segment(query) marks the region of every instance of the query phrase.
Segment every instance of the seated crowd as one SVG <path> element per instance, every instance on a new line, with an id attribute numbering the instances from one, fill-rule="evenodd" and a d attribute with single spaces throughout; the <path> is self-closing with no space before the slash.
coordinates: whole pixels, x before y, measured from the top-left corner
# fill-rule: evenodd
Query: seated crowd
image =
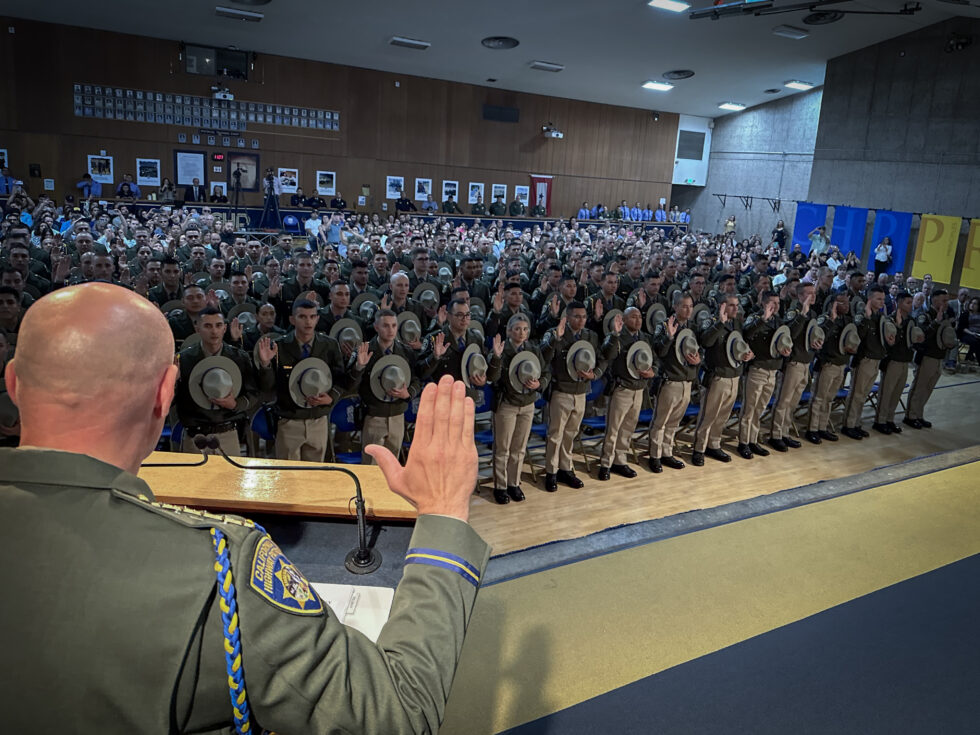
<path id="1" fill-rule="evenodd" d="M 915 374 L 903 423 L 914 429 L 928 428 L 923 410 L 950 351 L 963 339 L 976 357 L 979 307 L 964 289 L 955 300 L 930 281 L 867 272 L 813 237 L 809 256 L 774 233 L 768 244 L 758 235 L 738 241 L 733 228 L 722 234 L 639 231 L 617 222 L 543 221 L 518 230 L 489 219 L 467 226 L 400 213 L 386 217 L 312 211 L 303 232 L 251 237 L 203 206 L 155 209 L 30 199 L 22 191 L 7 199 L 1 230 L 0 355 L 12 355 L 22 314 L 38 298 L 65 285 L 104 280 L 135 291 L 157 304 L 168 317 L 178 351 L 179 379 L 172 416 L 183 428 L 183 449 L 195 452 L 194 436 L 214 435 L 229 455 L 240 455 L 255 413 L 262 412 L 280 458 L 320 461 L 333 456 L 331 423 L 349 448 L 376 442 L 399 454 L 410 435 L 414 403 L 424 383 L 448 374 L 466 383 L 470 395 L 492 416 L 493 496 L 500 504 L 522 500 L 521 474 L 531 433 L 538 432 L 544 447 L 544 491 L 584 486 L 572 463 L 584 418 L 598 414 L 602 433 L 597 477 L 638 475 L 628 462 L 636 433 L 645 435 L 647 465 L 653 473 L 686 467 L 677 452 L 676 435 L 684 422 L 694 425 L 690 462 L 732 461 L 721 443 L 723 430 L 736 412 L 737 454 L 746 460 L 802 446 L 794 437 L 800 412 L 802 437 L 814 444 L 839 439 L 830 417 L 833 405 L 845 402 L 841 433 L 857 441 L 869 435 L 862 426 L 862 409 L 878 383 L 874 430 L 886 435 L 902 432 L 894 417 L 911 365 Z M 17 443 L 16 411 L 8 405 L 0 413 L 2 441 Z"/>

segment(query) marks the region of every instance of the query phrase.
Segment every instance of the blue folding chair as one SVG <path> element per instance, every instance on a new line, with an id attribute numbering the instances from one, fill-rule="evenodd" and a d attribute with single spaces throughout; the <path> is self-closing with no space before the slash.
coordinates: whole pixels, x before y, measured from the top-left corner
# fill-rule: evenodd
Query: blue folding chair
<path id="1" fill-rule="evenodd" d="M 295 234 L 302 234 L 302 228 L 299 219 L 294 215 L 288 214 L 283 217 L 283 226 L 286 231 Z"/>
<path id="2" fill-rule="evenodd" d="M 330 423 L 335 426 L 336 431 L 353 433 L 361 431 L 355 421 L 356 410 L 360 400 L 354 397 L 340 400 L 330 413 Z M 338 462 L 346 464 L 360 464 L 362 460 L 362 452 L 335 453 L 334 459 Z"/>

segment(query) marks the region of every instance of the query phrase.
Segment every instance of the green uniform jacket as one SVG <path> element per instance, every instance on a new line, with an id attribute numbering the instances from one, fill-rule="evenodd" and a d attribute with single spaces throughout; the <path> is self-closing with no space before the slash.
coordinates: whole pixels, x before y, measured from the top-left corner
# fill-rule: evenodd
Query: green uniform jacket
<path id="1" fill-rule="evenodd" d="M 504 217 L 507 213 L 507 206 L 502 202 L 493 202 L 489 207 L 489 212 L 492 216 L 499 217 Z"/>
<path id="2" fill-rule="evenodd" d="M 317 419 L 328 415 L 343 396 L 355 394 L 359 388 L 363 373 L 357 367 L 355 354 L 348 360 L 344 358 L 338 342 L 333 338 L 321 333 L 315 333 L 310 356 L 321 359 L 328 365 L 331 371 L 333 384 L 329 394 L 333 400 L 329 405 L 300 407 L 294 401 L 289 391 L 289 382 L 293 369 L 302 359 L 302 347 L 297 341 L 295 331 L 277 340 L 278 354 L 268 368 L 259 370 L 264 386 L 274 382 L 277 407 L 280 418 L 295 420 Z"/>
<path id="3" fill-rule="evenodd" d="M 677 359 L 675 345 L 676 336 L 685 328 L 696 330 L 697 325 L 692 321 L 682 323 L 677 322 L 677 330 L 672 338 L 669 334 L 665 323 L 658 324 L 654 333 L 652 341 L 655 354 L 661 359 L 662 368 L 658 372 L 664 379 L 677 382 L 695 381 L 700 366 L 690 365 L 686 361 L 682 362 Z"/>
<path id="4" fill-rule="evenodd" d="M 359 392 L 365 415 L 380 417 L 388 417 L 404 414 L 408 407 L 409 401 L 413 400 L 421 393 L 422 387 L 417 368 L 417 353 L 399 341 L 395 339 L 390 349 L 392 354 L 399 355 L 407 361 L 411 371 L 406 387 L 411 397 L 407 400 L 397 399 L 389 401 L 384 401 L 377 398 L 371 389 L 370 376 L 375 363 L 386 355 L 375 336 L 369 343 L 370 360 L 363 371 L 363 376 L 359 388 Z"/>
<path id="5" fill-rule="evenodd" d="M 861 343 L 852 361 L 855 367 L 861 359 L 882 360 L 887 354 L 887 346 L 882 339 L 881 332 L 881 321 L 884 316 L 880 313 L 873 313 L 870 318 L 864 315 L 863 311 L 853 317 L 861 339 Z"/>
<path id="6" fill-rule="evenodd" d="M 851 355 L 840 352 L 839 339 L 841 332 L 851 320 L 851 316 L 846 314 L 838 315 L 835 321 L 831 319 L 829 313 L 818 316 L 818 325 L 825 331 L 825 339 L 824 344 L 817 356 L 817 372 L 823 364 L 839 365 L 845 365 Z"/>
<path id="7" fill-rule="evenodd" d="M 518 200 L 510 202 L 509 208 L 509 212 L 510 216 L 525 216 L 527 211 L 526 207 L 523 203 Z"/>
<path id="8" fill-rule="evenodd" d="M 732 367 L 727 356 L 727 341 L 732 331 L 741 330 L 741 322 L 737 319 L 730 319 L 724 323 L 715 318 L 705 326 L 698 336 L 699 342 L 704 349 L 704 358 L 705 372 L 704 385 L 708 384 L 711 377 L 726 378 L 740 377 L 743 371 L 743 364 L 739 363 L 738 367 Z"/>
<path id="9" fill-rule="evenodd" d="M 471 206 L 471 215 L 480 216 L 485 216 L 487 212 L 485 204 L 480 203 L 476 203 Z"/>
<path id="10" fill-rule="evenodd" d="M 507 339 L 504 345 L 499 374 L 493 384 L 494 390 L 493 395 L 492 410 L 496 411 L 502 403 L 520 407 L 532 404 L 545 393 L 551 380 L 550 361 L 537 345 L 529 340 L 523 344 L 520 351 L 526 351 L 534 353 L 538 358 L 541 365 L 541 375 L 539 379 L 539 387 L 537 391 L 517 392 L 510 383 L 509 374 L 511 362 L 519 352 L 511 340 Z"/>
<path id="11" fill-rule="evenodd" d="M 642 331 L 633 334 L 625 326 L 618 335 L 611 332 L 605 338 L 602 349 L 603 355 L 607 357 L 609 361 L 606 376 L 607 381 L 606 392 L 610 395 L 617 387 L 632 390 L 648 388 L 653 378 L 636 378 L 630 373 L 626 360 L 630 348 L 637 342 L 646 342 L 652 346 L 651 337 Z"/>
<path id="12" fill-rule="evenodd" d="M 598 334 L 585 327 L 577 336 L 573 334 L 572 329 L 566 326 L 563 337 L 559 338 L 555 329 L 549 330 L 541 341 L 540 348 L 543 355 L 551 361 L 552 390 L 575 395 L 588 393 L 591 388 L 590 380 L 581 380 L 570 375 L 566 363 L 569 349 L 579 340 L 588 340 L 596 351 L 596 364 L 594 368 L 594 379 L 599 380 L 605 372 L 607 359 L 601 348 Z"/>
<path id="13" fill-rule="evenodd" d="M 443 375 L 451 375 L 456 382 L 462 380 L 462 354 L 469 345 L 477 345 L 488 364 L 487 382 L 492 383 L 500 377 L 501 358 L 484 348 L 484 340 L 478 331 L 471 329 L 466 329 L 463 348 L 460 349 L 458 341 L 452 334 L 450 329 L 448 325 L 426 337 L 417 363 L 419 374 L 422 379 L 431 379 L 437 382 Z M 440 359 L 434 355 L 434 338 L 441 332 L 444 336 L 446 351 Z M 483 389 L 472 387 L 467 389 L 467 395 L 476 401 Z"/>
<path id="14" fill-rule="evenodd" d="M 17 675 L 7 677 L 0 698 L 5 733 L 232 733 L 233 727 L 211 528 L 226 535 L 237 608 L 245 685 L 252 714 L 251 732 L 310 733 L 432 733 L 439 726 L 489 548 L 469 525 L 455 519 L 431 515 L 419 517 L 389 619 L 376 644 L 339 622 L 261 528 L 243 519 L 154 504 L 152 492 L 142 480 L 118 468 L 83 455 L 45 450 L 0 448 L 0 554 L 9 564 L 0 616 L 0 641 L 6 666 Z"/>
<path id="15" fill-rule="evenodd" d="M 252 358 L 243 351 L 226 343 L 222 347 L 220 356 L 229 358 L 237 364 L 242 376 L 241 389 L 237 397 L 235 408 L 230 410 L 219 407 L 204 409 L 197 405 L 191 397 L 187 382 L 195 365 L 204 358 L 203 346 L 199 343 L 179 351 L 177 358 L 179 372 L 175 394 L 175 403 L 179 419 L 184 425 L 185 429 L 195 433 L 209 433 L 207 427 L 213 425 L 246 420 L 251 412 L 260 405 L 259 390 L 268 391 L 272 389 L 271 374 L 267 376 L 268 382 L 261 385 L 257 383 L 256 374 Z"/>
<path id="16" fill-rule="evenodd" d="M 778 315 L 766 321 L 761 314 L 752 314 L 745 320 L 743 335 L 755 356 L 749 366 L 770 370 L 779 370 L 783 365 L 783 358 L 780 354 L 772 358 L 770 347 L 771 341 L 776 329 L 780 326 L 782 321 Z"/>

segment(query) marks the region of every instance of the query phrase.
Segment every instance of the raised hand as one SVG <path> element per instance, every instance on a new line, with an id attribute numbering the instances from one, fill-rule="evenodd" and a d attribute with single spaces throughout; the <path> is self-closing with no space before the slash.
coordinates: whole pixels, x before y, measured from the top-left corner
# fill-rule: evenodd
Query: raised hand
<path id="1" fill-rule="evenodd" d="M 362 369 L 366 367 L 370 361 L 371 357 L 371 352 L 369 348 L 369 342 L 363 341 L 358 345 L 356 364 L 359 369 Z"/>
<path id="2" fill-rule="evenodd" d="M 237 342 L 241 340 L 243 331 L 243 327 L 241 322 L 237 316 L 229 322 L 229 335 L 233 341 Z"/>
<path id="3" fill-rule="evenodd" d="M 556 335 L 559 339 L 563 338 L 564 334 L 566 330 L 567 322 L 567 316 L 563 315 L 559 321 L 558 325 L 556 328 Z"/>
<path id="4" fill-rule="evenodd" d="M 497 292 L 495 294 L 493 300 L 493 309 L 498 313 L 502 311 L 503 304 L 504 282 L 500 281 Z"/>
<path id="5" fill-rule="evenodd" d="M 864 312 L 865 312 L 865 316 L 870 318 L 874 314 L 870 300 L 865 303 L 865 307 Z"/>
<path id="6" fill-rule="evenodd" d="M 678 330 L 678 324 L 675 316 L 671 315 L 668 319 L 665 324 L 665 328 L 669 337 L 672 338 L 675 336 Z"/>
<path id="7" fill-rule="evenodd" d="M 269 287 L 266 294 L 270 297 L 277 297 L 281 292 L 282 283 L 281 282 L 281 276 L 276 275 L 271 278 Z"/>
<path id="8" fill-rule="evenodd" d="M 718 314 L 720 322 L 723 324 L 727 323 L 729 320 L 727 301 L 723 300 L 720 304 Z"/>
<path id="9" fill-rule="evenodd" d="M 260 363 L 263 368 L 269 367 L 273 359 L 277 357 L 278 353 L 278 345 L 268 336 L 263 336 L 259 341 L 257 346 Z"/>
<path id="10" fill-rule="evenodd" d="M 467 398 L 464 384 L 444 375 L 439 383 L 426 386 L 421 398 L 413 440 L 406 465 L 402 467 L 390 451 L 378 445 L 369 445 L 363 450 L 376 460 L 393 492 L 404 498 L 422 514 L 441 514 L 467 521 L 469 516 L 469 501 L 477 480 L 477 452 L 473 437 L 475 408 L 472 400 Z"/>
<path id="11" fill-rule="evenodd" d="M 560 304 L 559 297 L 557 293 L 551 295 L 549 308 L 550 312 L 553 317 L 557 318 L 560 312 Z"/>
<path id="12" fill-rule="evenodd" d="M 645 305 L 647 301 L 647 295 L 644 289 L 641 288 L 637 295 L 636 301 L 636 305 L 642 310 Z"/>
<path id="13" fill-rule="evenodd" d="M 382 298 L 380 304 L 380 308 L 383 310 L 391 308 L 391 302 L 390 293 L 385 293 Z"/>
<path id="14" fill-rule="evenodd" d="M 499 333 L 494 336 L 492 346 L 493 352 L 498 358 L 501 357 L 504 349 L 504 341 L 501 335 Z"/>
<path id="15" fill-rule="evenodd" d="M 445 341 L 445 333 L 440 332 L 433 338 L 432 342 L 433 354 L 437 359 L 441 359 L 448 350 L 448 346 Z"/>
<path id="16" fill-rule="evenodd" d="M 604 306 L 601 298 L 597 298 L 594 304 L 594 317 L 596 321 L 601 321 L 604 311 Z"/>
<path id="17" fill-rule="evenodd" d="M 209 307 L 220 308 L 220 303 L 216 291 L 213 289 L 209 289 L 207 293 L 206 300 L 206 305 Z"/>
<path id="18" fill-rule="evenodd" d="M 838 303 L 835 297 L 830 309 L 829 315 L 832 320 L 836 320 L 838 313 Z"/>
<path id="19" fill-rule="evenodd" d="M 617 314 L 613 320 L 613 332 L 617 335 L 621 333 L 623 325 L 623 317 L 621 314 Z"/>

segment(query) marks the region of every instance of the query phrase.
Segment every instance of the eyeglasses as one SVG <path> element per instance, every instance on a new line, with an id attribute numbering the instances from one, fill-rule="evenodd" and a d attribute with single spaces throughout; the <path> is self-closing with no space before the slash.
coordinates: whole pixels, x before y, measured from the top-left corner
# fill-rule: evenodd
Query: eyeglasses
<path id="1" fill-rule="evenodd" d="M 462 319 L 467 319 L 471 318 L 471 313 L 469 312 L 463 312 L 459 313 L 453 313 L 452 316 Z"/>

